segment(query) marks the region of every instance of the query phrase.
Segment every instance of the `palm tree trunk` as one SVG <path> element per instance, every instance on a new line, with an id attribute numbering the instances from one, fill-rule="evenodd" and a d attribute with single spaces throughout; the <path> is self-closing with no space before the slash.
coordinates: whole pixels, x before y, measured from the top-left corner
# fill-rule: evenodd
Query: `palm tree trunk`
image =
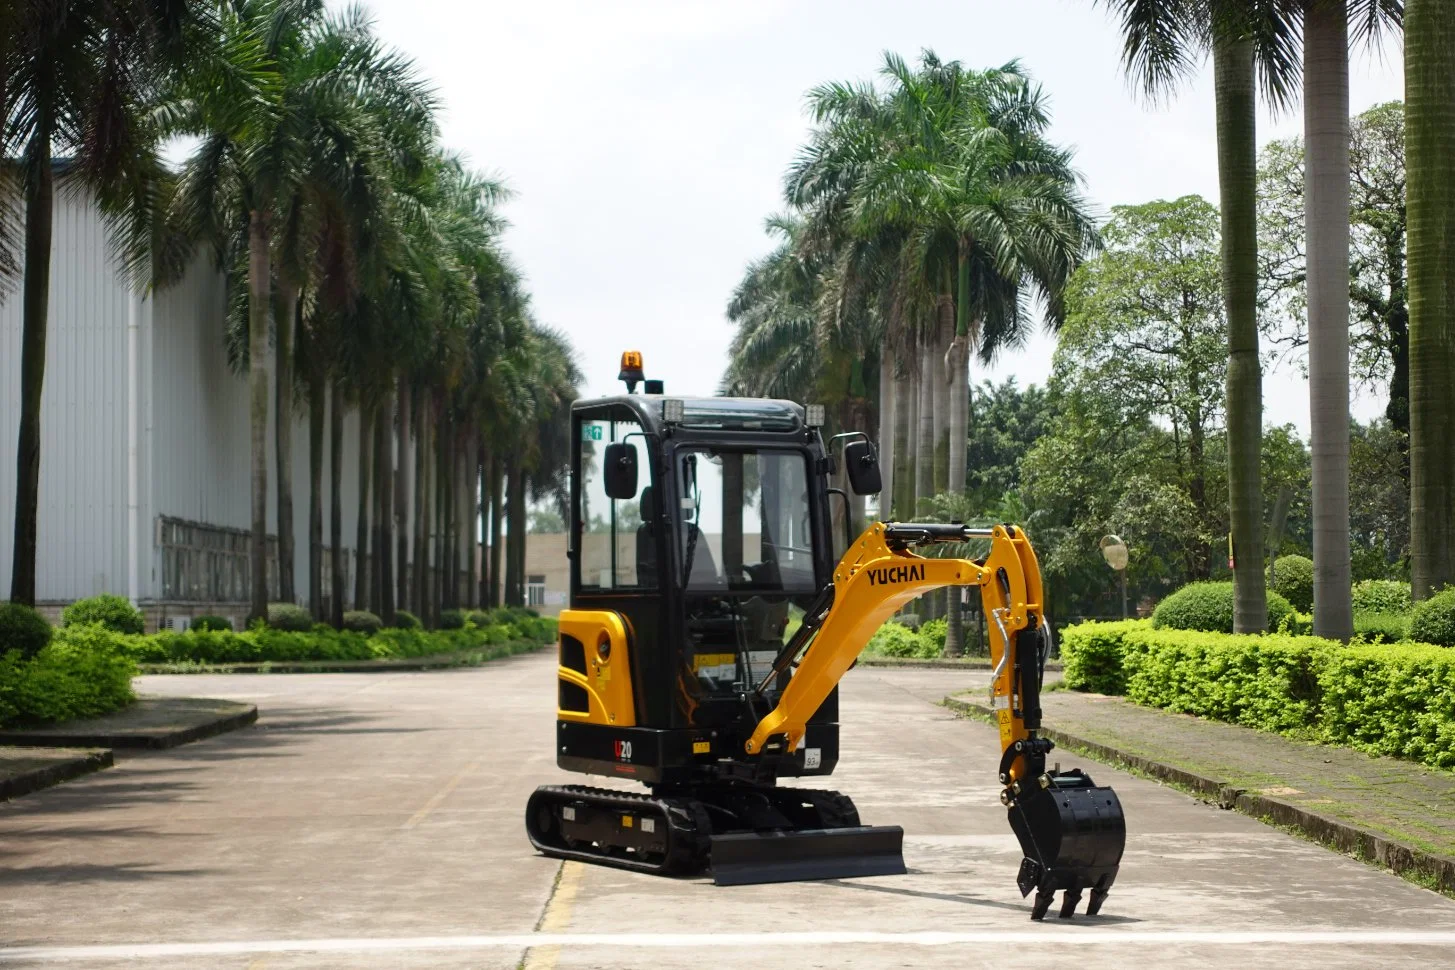
<path id="1" fill-rule="evenodd" d="M 1346 642 L 1353 634 L 1351 595 L 1349 494 L 1349 261 L 1350 227 L 1348 10 L 1346 0 L 1318 0 L 1310 4 L 1304 19 L 1305 200 L 1311 428 L 1314 579 L 1314 635 Z"/>
<path id="2" fill-rule="evenodd" d="M 478 540 L 479 506 L 478 500 L 480 473 L 480 454 L 478 448 L 479 436 L 472 431 L 467 441 L 464 474 L 465 486 L 462 490 L 465 510 L 464 545 L 466 560 L 466 577 L 465 602 L 471 609 L 479 607 L 479 577 Z"/>
<path id="3" fill-rule="evenodd" d="M 1455 297 L 1450 288 L 1455 276 L 1455 7 L 1445 0 L 1408 0 L 1404 6 L 1410 363 L 1411 553 L 1413 595 L 1419 600 L 1455 580 Z"/>
<path id="4" fill-rule="evenodd" d="M 341 628 L 347 578 L 343 526 L 343 508 L 342 493 L 345 417 L 345 401 L 341 385 L 336 382 L 332 386 L 330 406 L 330 534 L 332 542 L 331 569 L 331 588 L 329 608 L 330 622 L 337 628 Z"/>
<path id="5" fill-rule="evenodd" d="M 1234 632 L 1255 632 L 1267 629 L 1260 458 L 1262 423 L 1261 377 L 1256 316 L 1257 284 L 1256 169 L 1256 84 L 1252 42 L 1245 40 L 1220 40 L 1213 45 L 1222 230 L 1222 283 L 1227 320 L 1230 358 L 1227 379 L 1227 417 L 1230 517 L 1235 563 Z"/>
<path id="6" fill-rule="evenodd" d="M 309 429 L 309 555 L 308 591 L 310 609 L 317 622 L 327 622 L 323 593 L 323 555 L 324 535 L 323 512 L 323 469 L 325 449 L 327 406 L 325 377 L 320 362 L 314 359 L 308 369 Z"/>
<path id="7" fill-rule="evenodd" d="M 503 486 L 504 474 L 501 461 L 497 454 L 492 453 L 490 479 L 490 532 L 491 538 L 490 561 L 490 573 L 491 581 L 488 604 L 491 609 L 501 606 L 503 585 L 502 563 L 504 550 L 503 535 L 504 506 L 503 495 Z"/>
<path id="8" fill-rule="evenodd" d="M 918 341 L 912 339 L 912 346 L 909 352 L 911 359 L 906 362 L 905 391 L 904 447 L 897 508 L 898 517 L 905 521 L 913 521 L 915 517 L 919 414 L 918 371 L 919 367 Z"/>
<path id="9" fill-rule="evenodd" d="M 267 425 L 270 385 L 268 358 L 268 327 L 270 292 L 270 238 L 266 213 L 254 209 L 249 219 L 249 336 L 250 446 L 251 475 L 250 608 L 249 621 L 266 620 L 268 599 L 266 547 L 267 485 Z"/>
<path id="10" fill-rule="evenodd" d="M 455 501 L 455 450 L 454 429 L 450 426 L 441 437 L 439 472 L 440 557 L 442 595 L 440 599 L 442 608 L 454 609 L 458 607 L 457 596 L 457 547 L 455 529 L 456 508 Z"/>
<path id="11" fill-rule="evenodd" d="M 425 577 L 427 573 L 428 529 L 426 516 L 428 433 L 428 403 L 426 397 L 421 393 L 414 407 L 416 424 L 414 466 L 414 522 L 412 531 L 413 545 L 413 567 L 411 601 L 411 608 L 424 622 L 427 614 L 425 606 Z"/>
<path id="12" fill-rule="evenodd" d="M 933 328 L 927 328 L 920 333 L 918 348 L 919 358 L 919 372 L 917 376 L 917 426 L 914 516 L 918 516 L 919 502 L 934 496 L 934 484 L 934 345 Z"/>
<path id="13" fill-rule="evenodd" d="M 932 353 L 934 378 L 933 393 L 933 431 L 935 445 L 933 459 L 933 495 L 947 491 L 949 478 L 949 451 L 951 374 L 947 364 L 946 355 L 955 334 L 954 317 L 954 297 L 947 293 L 940 298 L 939 316 Z"/>
<path id="14" fill-rule="evenodd" d="M 968 435 L 969 385 L 969 319 L 971 303 L 969 264 L 963 253 L 958 261 L 956 312 L 954 335 L 946 354 L 950 390 L 949 411 L 948 472 L 946 490 L 954 495 L 965 491 L 967 469 L 966 454 Z M 964 629 L 960 590 L 952 587 L 949 591 L 947 617 L 946 656 L 957 657 L 964 654 Z"/>
<path id="15" fill-rule="evenodd" d="M 367 410 L 361 402 L 360 414 L 357 526 L 356 531 L 356 571 L 353 609 L 366 610 L 370 608 L 371 576 L 370 548 L 371 522 L 371 492 L 372 470 L 371 457 L 374 427 Z"/>
<path id="16" fill-rule="evenodd" d="M 393 431 L 395 420 L 392 382 L 381 403 L 377 420 L 378 431 L 376 437 L 376 463 L 378 467 L 378 529 L 379 543 L 376 561 L 379 572 L 377 605 L 380 618 L 386 626 L 395 626 L 397 622 L 396 590 L 394 572 L 395 557 L 394 524 L 395 503 L 394 494 L 395 467 Z"/>
<path id="17" fill-rule="evenodd" d="M 879 502 L 879 520 L 888 522 L 892 516 L 892 499 L 894 492 L 896 450 L 895 445 L 896 393 L 895 366 L 891 353 L 889 337 L 886 333 L 881 349 L 879 380 L 879 406 L 878 457 L 881 471 L 882 487 Z"/>
<path id="18" fill-rule="evenodd" d="M 275 441 L 279 598 L 281 602 L 296 602 L 293 515 L 292 465 L 293 393 L 293 350 L 299 306 L 298 288 L 282 279 L 280 274 L 279 292 L 279 317 L 276 321 Z"/>
<path id="19" fill-rule="evenodd" d="M 409 573 L 412 475 L 415 468 L 410 460 L 411 404 L 411 388 L 402 376 L 398 383 L 398 418 L 397 425 L 398 457 L 398 485 L 395 496 L 395 519 L 398 531 L 397 542 L 396 603 L 399 609 L 411 609 Z"/>
<path id="20" fill-rule="evenodd" d="M 488 505 L 490 488 L 488 476 L 493 459 L 490 455 L 484 434 L 480 433 L 477 439 L 479 491 L 479 510 L 477 516 L 479 523 L 479 530 L 477 547 L 479 563 L 478 589 L 476 594 L 479 608 L 484 609 L 490 608 L 489 585 L 490 576 L 486 517 L 489 509 Z"/>
<path id="21" fill-rule="evenodd" d="M 508 464 L 507 477 L 507 535 L 505 599 L 505 606 L 523 606 L 523 588 L 519 566 L 520 560 L 515 549 L 523 537 L 525 526 L 524 503 L 523 499 L 524 481 L 519 459 L 512 457 Z"/>
<path id="22" fill-rule="evenodd" d="M 21 412 L 18 432 L 17 475 L 10 601 L 33 606 L 36 598 L 36 584 L 42 393 L 45 367 L 53 220 L 53 178 L 49 116 L 43 116 L 37 123 L 37 130 L 26 153 L 32 160 L 25 187 L 25 268 L 22 309 Z"/>
<path id="23" fill-rule="evenodd" d="M 896 491 L 893 497 L 893 517 L 903 521 L 913 520 L 912 512 L 915 469 L 914 461 L 916 432 L 916 407 L 918 399 L 912 379 L 913 368 L 901 364 L 896 369 L 896 380 L 895 384 L 896 402 L 895 406 L 896 468 L 894 475 Z"/>
<path id="24" fill-rule="evenodd" d="M 438 433 L 429 417 L 433 409 L 432 402 L 425 401 L 420 408 L 419 502 L 420 512 L 418 528 L 416 568 L 418 572 L 417 586 L 421 621 L 432 628 L 437 625 L 436 592 L 432 570 L 432 556 L 434 480 L 434 453 L 438 446 Z"/>

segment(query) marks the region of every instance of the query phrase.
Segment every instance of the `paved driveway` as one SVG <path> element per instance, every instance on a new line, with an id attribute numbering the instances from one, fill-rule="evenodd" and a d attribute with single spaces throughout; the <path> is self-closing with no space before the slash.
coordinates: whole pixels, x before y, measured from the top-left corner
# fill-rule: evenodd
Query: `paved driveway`
<path id="1" fill-rule="evenodd" d="M 997 800 L 995 734 L 987 725 L 956 719 L 931 702 L 967 685 L 964 674 L 859 668 L 846 680 L 844 757 L 833 783 L 856 798 L 866 822 L 904 825 L 909 875 L 792 885 L 717 888 L 705 880 L 668 880 L 539 858 L 525 842 L 520 815 L 533 786 L 569 778 L 553 766 L 552 659 L 543 653 L 468 670 L 415 674 L 146 677 L 141 691 L 248 699 L 261 707 L 258 726 L 178 750 L 123 758 L 114 769 L 0 806 L 0 966 L 295 968 L 300 967 L 656 968 L 751 967 L 1120 967 L 1147 960 L 1162 966 L 1423 967 L 1455 964 L 1455 904 L 1409 883 L 1149 782 L 1090 764 L 1097 781 L 1116 785 L 1129 817 L 1129 846 L 1120 877 L 1100 919 L 1032 925 L 1012 881 L 1020 857 Z"/>

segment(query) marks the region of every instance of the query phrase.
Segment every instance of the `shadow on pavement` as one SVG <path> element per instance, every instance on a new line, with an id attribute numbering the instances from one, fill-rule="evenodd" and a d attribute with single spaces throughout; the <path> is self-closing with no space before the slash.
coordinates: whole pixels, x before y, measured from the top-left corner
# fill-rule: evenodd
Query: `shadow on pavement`
<path id="1" fill-rule="evenodd" d="M 1025 915 L 1029 922 L 1029 904 L 1023 905 L 990 900 L 967 893 L 940 893 L 864 883 L 838 880 L 823 880 L 824 884 L 844 888 L 969 905 L 1007 910 Z M 1076 920 L 1088 925 L 1124 924 L 1141 923 L 1141 919 L 1104 914 L 1089 918 L 1078 913 Z"/>

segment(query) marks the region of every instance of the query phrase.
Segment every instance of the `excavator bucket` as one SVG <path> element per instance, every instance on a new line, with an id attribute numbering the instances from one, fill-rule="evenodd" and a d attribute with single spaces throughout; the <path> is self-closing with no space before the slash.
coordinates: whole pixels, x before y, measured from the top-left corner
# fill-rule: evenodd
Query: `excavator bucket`
<path id="1" fill-rule="evenodd" d="M 1116 877 L 1125 846 L 1126 824 L 1120 801 L 1111 787 L 1098 787 L 1080 768 L 1068 771 L 1042 774 L 1016 796 L 1009 810 L 1009 820 L 1025 855 L 1016 881 L 1023 896 L 1036 892 L 1031 919 L 1044 919 L 1057 890 L 1065 890 L 1059 917 L 1071 918 L 1084 890 L 1091 890 L 1086 915 L 1097 914 Z"/>
<path id="2" fill-rule="evenodd" d="M 902 874 L 906 872 L 902 854 L 903 830 L 897 826 L 853 826 L 840 828 L 722 834 L 711 837 L 711 866 L 714 885 L 735 885 Z"/>

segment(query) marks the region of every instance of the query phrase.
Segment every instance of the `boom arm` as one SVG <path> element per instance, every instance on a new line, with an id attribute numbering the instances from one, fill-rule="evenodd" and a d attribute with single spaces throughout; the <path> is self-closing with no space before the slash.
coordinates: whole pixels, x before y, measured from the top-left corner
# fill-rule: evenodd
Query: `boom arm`
<path id="1" fill-rule="evenodd" d="M 1017 745 L 1039 727 L 1040 654 L 1035 643 L 1042 620 L 1042 584 L 1037 560 L 1026 534 L 1010 525 L 986 530 L 954 525 L 875 523 L 865 530 L 839 562 L 834 573 L 833 601 L 775 709 L 761 720 L 745 746 L 748 754 L 778 750 L 792 753 L 803 738 L 806 723 L 858 657 L 876 630 L 908 600 L 944 586 L 978 586 L 990 628 L 991 658 L 994 665 L 991 701 L 996 712 L 1002 748 L 1002 782 L 1008 784 L 1026 775 L 1028 766 Z M 961 542 L 974 538 L 990 538 L 992 550 L 984 561 L 924 558 L 909 551 L 909 545 L 928 542 Z"/>

